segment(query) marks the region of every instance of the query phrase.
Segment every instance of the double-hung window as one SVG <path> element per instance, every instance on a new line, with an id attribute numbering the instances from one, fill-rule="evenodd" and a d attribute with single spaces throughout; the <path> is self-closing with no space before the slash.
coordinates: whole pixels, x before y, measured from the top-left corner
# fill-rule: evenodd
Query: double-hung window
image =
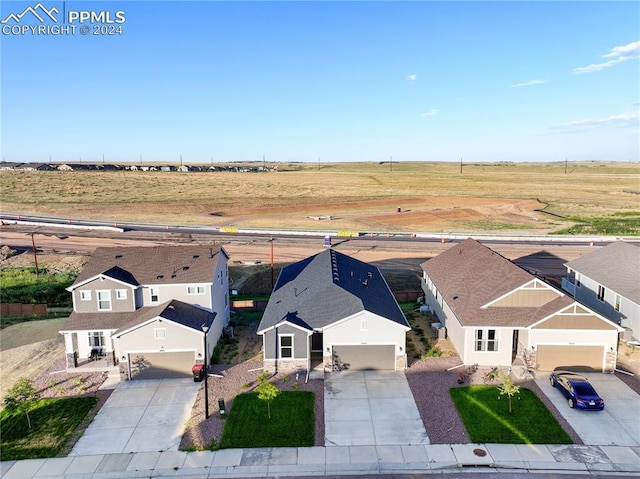
<path id="1" fill-rule="evenodd" d="M 205 287 L 203 286 L 188 286 L 187 289 L 187 294 L 190 295 L 204 295 L 205 293 Z"/>
<path id="2" fill-rule="evenodd" d="M 127 290 L 125 289 L 120 289 L 116 290 L 116 299 L 121 300 L 126 300 L 127 298 Z"/>
<path id="3" fill-rule="evenodd" d="M 293 335 L 284 335 L 279 337 L 280 355 L 281 358 L 293 358 Z"/>
<path id="4" fill-rule="evenodd" d="M 615 300 L 615 306 L 614 304 L 615 311 L 620 311 L 621 303 L 621 296 L 617 294 L 616 293 Z"/>
<path id="5" fill-rule="evenodd" d="M 92 347 L 104 347 L 105 343 L 104 333 L 101 331 L 94 331 L 88 333 L 89 346 Z"/>
<path id="6" fill-rule="evenodd" d="M 81 290 L 80 293 L 80 297 L 81 301 L 90 301 L 91 299 L 91 290 Z"/>
<path id="7" fill-rule="evenodd" d="M 111 311 L 111 290 L 98 290 L 96 292 L 97 296 L 98 310 L 101 311 Z"/>
<path id="8" fill-rule="evenodd" d="M 159 302 L 159 291 L 157 287 L 150 287 L 150 301 L 151 303 L 155 303 Z"/>
<path id="9" fill-rule="evenodd" d="M 498 337 L 497 330 L 493 329 L 477 329 L 475 333 L 475 343 L 474 351 L 489 351 L 494 352 L 498 351 Z"/>

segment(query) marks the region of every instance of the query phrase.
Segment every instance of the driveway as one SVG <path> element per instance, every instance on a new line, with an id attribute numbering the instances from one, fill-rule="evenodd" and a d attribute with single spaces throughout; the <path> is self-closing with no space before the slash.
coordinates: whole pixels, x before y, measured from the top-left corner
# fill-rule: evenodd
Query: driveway
<path id="1" fill-rule="evenodd" d="M 404 372 L 380 371 L 345 371 L 332 373 L 325 378 L 324 406 L 325 416 L 325 446 L 378 445 L 412 445 L 429 444 L 429 440 L 405 376 Z"/>
<path id="2" fill-rule="evenodd" d="M 569 408 L 567 401 L 560 391 L 550 386 L 549 374 L 541 374 L 536 377 L 536 382 L 540 388 L 547 396 L 573 428 L 586 445 L 640 446 L 640 420 L 638 416 L 640 409 L 640 396 L 636 393 L 613 374 L 591 373 L 582 373 L 592 384 L 601 397 L 605 400 L 605 409 L 601 411 L 585 411 Z"/>
<path id="3" fill-rule="evenodd" d="M 179 379 L 161 379 L 135 380 L 120 383 L 107 400 L 74 448 L 69 456 L 177 450 L 187 421 L 189 417 L 197 395 L 197 391 L 201 383 L 196 383 L 189 377 Z"/>

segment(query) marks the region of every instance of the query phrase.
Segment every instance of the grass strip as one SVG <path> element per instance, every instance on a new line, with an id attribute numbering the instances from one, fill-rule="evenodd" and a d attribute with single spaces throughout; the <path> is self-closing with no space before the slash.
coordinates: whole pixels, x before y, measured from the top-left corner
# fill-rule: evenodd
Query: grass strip
<path id="1" fill-rule="evenodd" d="M 498 388 L 494 386 L 469 386 L 465 387 L 451 388 L 450 394 L 462 419 L 471 439 L 475 443 L 539 444 L 572 444 L 571 439 L 558 423 L 551 413 L 535 394 L 529 389 L 521 388 L 518 394 L 512 399 L 513 413 L 509 415 L 508 408 L 508 397 L 500 395 Z"/>
<path id="2" fill-rule="evenodd" d="M 257 393 L 243 393 L 235 397 L 231 411 L 224 427 L 221 443 L 221 448 L 291 447 L 309 447 L 314 445 L 315 416 L 314 409 L 314 393 L 307 391 L 282 391 L 271 403 L 271 419 L 268 418 L 267 404 L 258 398 Z"/>

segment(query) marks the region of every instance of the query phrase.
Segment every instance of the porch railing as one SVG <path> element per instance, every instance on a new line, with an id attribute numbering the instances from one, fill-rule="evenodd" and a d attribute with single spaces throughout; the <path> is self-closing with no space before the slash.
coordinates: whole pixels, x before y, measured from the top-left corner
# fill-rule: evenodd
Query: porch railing
<path id="1" fill-rule="evenodd" d="M 573 296 L 575 296 L 575 292 L 576 288 L 575 284 L 568 279 L 567 277 L 563 277 L 562 280 L 562 289 L 566 291 Z"/>

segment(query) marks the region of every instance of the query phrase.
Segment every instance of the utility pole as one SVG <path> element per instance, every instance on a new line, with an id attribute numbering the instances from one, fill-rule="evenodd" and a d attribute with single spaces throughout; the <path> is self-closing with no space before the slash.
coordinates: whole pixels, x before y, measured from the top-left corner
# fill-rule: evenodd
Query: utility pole
<path id="1" fill-rule="evenodd" d="M 263 170 L 266 171 L 266 163 L 265 156 L 264 154 L 262 158 L 263 160 Z"/>
<path id="2" fill-rule="evenodd" d="M 567 173 L 568 160 L 566 156 L 565 161 L 565 176 Z"/>
<path id="3" fill-rule="evenodd" d="M 462 174 L 463 166 L 463 160 L 461 156 L 460 163 L 460 174 Z"/>
<path id="4" fill-rule="evenodd" d="M 318 170 L 320 170 L 320 157 L 318 157 Z"/>
<path id="5" fill-rule="evenodd" d="M 390 156 L 390 172 L 392 172 L 392 167 L 393 163 L 392 156 Z"/>
<path id="6" fill-rule="evenodd" d="M 180 166 L 184 165 L 183 164 L 183 159 L 181 154 L 180 156 Z"/>
<path id="7" fill-rule="evenodd" d="M 34 237 L 35 232 L 32 232 L 28 234 L 30 234 L 32 239 L 32 243 L 34 258 L 36 276 L 38 279 L 39 275 L 39 271 L 37 259 L 37 255 Z"/>
<path id="8" fill-rule="evenodd" d="M 273 236 L 270 240 L 270 256 L 271 276 L 271 291 L 273 291 L 274 285 L 274 248 L 273 244 L 274 240 Z"/>

